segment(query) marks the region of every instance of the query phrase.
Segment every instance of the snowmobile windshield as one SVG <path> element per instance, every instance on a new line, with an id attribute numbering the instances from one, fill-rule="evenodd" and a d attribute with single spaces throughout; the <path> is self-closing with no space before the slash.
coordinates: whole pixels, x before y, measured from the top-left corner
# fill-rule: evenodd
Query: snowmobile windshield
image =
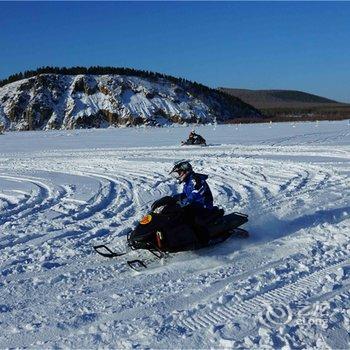
<path id="1" fill-rule="evenodd" d="M 163 210 L 166 206 L 167 205 L 163 205 L 161 206 L 160 206 L 154 209 L 153 212 L 156 214 L 161 214 Z"/>

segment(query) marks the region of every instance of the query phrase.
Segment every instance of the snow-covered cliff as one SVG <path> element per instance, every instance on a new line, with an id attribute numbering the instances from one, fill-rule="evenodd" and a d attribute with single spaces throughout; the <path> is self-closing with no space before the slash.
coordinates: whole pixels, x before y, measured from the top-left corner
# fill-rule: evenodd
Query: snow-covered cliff
<path id="1" fill-rule="evenodd" d="M 0 123 L 8 130 L 64 129 L 91 127 L 106 127 L 110 125 L 137 125 L 141 124 L 160 125 L 175 123 L 193 122 L 206 123 L 215 121 L 220 122 L 233 118 L 244 117 L 261 117 L 260 112 L 239 99 L 225 94 L 219 91 L 205 88 L 187 81 L 180 81 L 176 83 L 166 78 L 149 78 L 121 75 L 81 75 L 41 74 L 34 77 L 10 83 L 0 88 Z"/>

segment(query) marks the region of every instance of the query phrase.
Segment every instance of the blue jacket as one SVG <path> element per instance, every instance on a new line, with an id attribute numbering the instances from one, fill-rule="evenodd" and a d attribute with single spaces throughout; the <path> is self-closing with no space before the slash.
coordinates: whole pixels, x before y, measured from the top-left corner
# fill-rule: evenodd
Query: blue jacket
<path id="1" fill-rule="evenodd" d="M 192 204 L 209 209 L 213 209 L 213 197 L 209 186 L 205 180 L 209 177 L 206 175 L 192 172 L 192 173 L 188 175 L 184 182 L 184 185 L 182 195 L 185 205 Z"/>

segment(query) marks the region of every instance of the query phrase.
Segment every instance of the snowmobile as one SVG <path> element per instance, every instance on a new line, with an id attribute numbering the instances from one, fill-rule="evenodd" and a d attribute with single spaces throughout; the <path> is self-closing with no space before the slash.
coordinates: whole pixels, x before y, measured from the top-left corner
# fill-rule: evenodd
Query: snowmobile
<path id="1" fill-rule="evenodd" d="M 186 141 L 182 141 L 181 144 L 182 145 L 198 145 L 207 146 L 206 141 L 203 137 L 197 134 L 195 135 L 197 136 L 190 138 L 189 137 Z"/>
<path id="2" fill-rule="evenodd" d="M 186 208 L 181 206 L 176 196 L 166 196 L 152 203 L 151 210 L 139 221 L 138 225 L 127 234 L 127 245 L 130 250 L 147 250 L 151 253 L 158 259 L 162 259 L 166 254 L 189 250 L 194 250 L 222 242 L 233 235 L 241 238 L 245 238 L 249 236 L 248 232 L 238 227 L 248 221 L 248 216 L 244 214 L 236 212 L 224 215 L 224 210 L 216 207 L 209 211 L 205 221 L 200 224 L 205 225 L 206 231 L 197 232 L 193 225 L 187 222 L 184 215 Z M 105 245 L 93 246 L 97 253 L 105 257 L 112 258 L 121 256 L 127 254 L 127 252 L 114 252 Z M 137 259 L 126 262 L 133 269 L 138 270 L 135 266 L 141 266 L 145 268 L 148 266 L 141 260 Z"/>

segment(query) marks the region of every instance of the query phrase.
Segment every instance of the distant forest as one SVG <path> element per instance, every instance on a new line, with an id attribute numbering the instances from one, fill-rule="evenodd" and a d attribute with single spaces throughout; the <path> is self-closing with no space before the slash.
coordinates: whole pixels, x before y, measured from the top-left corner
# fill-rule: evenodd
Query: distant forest
<path id="1" fill-rule="evenodd" d="M 19 73 L 11 75 L 6 79 L 0 81 L 0 88 L 7 84 L 20 80 L 30 78 L 42 74 L 50 74 L 73 75 L 86 74 L 95 75 L 106 75 L 110 74 L 135 76 L 138 77 L 151 79 L 164 78 L 178 84 L 184 83 L 191 84 L 195 88 L 204 92 L 213 91 L 219 92 L 218 90 L 210 88 L 197 82 L 193 82 L 183 78 L 178 78 L 164 74 L 154 72 L 122 67 L 103 67 L 99 66 L 85 67 L 79 67 L 81 66 L 66 68 L 68 67 L 56 67 L 44 66 L 46 67 L 41 67 L 35 70 L 29 70 Z"/>

